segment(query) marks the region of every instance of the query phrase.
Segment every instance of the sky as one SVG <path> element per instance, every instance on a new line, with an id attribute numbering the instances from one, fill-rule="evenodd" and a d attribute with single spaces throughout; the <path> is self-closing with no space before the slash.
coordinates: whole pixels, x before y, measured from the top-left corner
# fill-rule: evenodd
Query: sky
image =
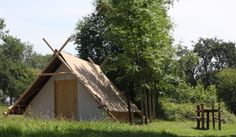
<path id="1" fill-rule="evenodd" d="M 236 10 L 235 6 L 236 4 L 236 0 L 180 0 L 174 3 L 174 6 L 170 9 L 169 13 L 174 23 L 174 32 L 172 33 L 175 39 L 175 44 L 179 43 L 192 49 L 193 41 L 195 44 L 200 37 L 205 38 L 212 38 L 216 37 L 225 41 L 229 41 L 236 42 L 236 15 L 235 17 Z"/>
<path id="2" fill-rule="evenodd" d="M 7 28 L 10 32 L 11 35 L 15 36 L 20 39 L 24 42 L 28 42 L 34 45 L 34 50 L 39 53 L 44 54 L 52 53 L 52 52 L 43 41 L 42 38 L 46 39 L 54 49 L 58 49 L 62 46 L 69 36 L 74 33 L 77 22 L 82 19 L 82 17 L 87 15 L 94 10 L 93 0 L 0 0 L 0 18 L 4 18 Z M 74 54 L 76 54 L 75 47 L 72 42 L 65 47 L 64 51 Z"/>
<path id="3" fill-rule="evenodd" d="M 8 30 L 10 30 L 10 34 L 20 39 L 24 42 L 28 42 L 34 45 L 34 50 L 39 53 L 45 54 L 52 53 L 52 52 L 42 40 L 44 36 L 54 49 L 59 49 L 61 46 L 70 35 L 74 33 L 76 23 L 94 10 L 93 0 L 22 0 L 0 0 L 0 18 L 4 18 Z M 208 38 L 216 37 L 228 41 L 236 41 L 236 20 L 236 16 L 234 15 L 236 12 L 236 0 L 179 0 L 169 9 L 169 14 L 174 24 L 174 30 L 171 32 L 175 40 L 175 44 L 181 43 L 181 44 L 190 48 L 193 44 L 192 41 L 196 42 L 199 37 Z M 69 43 L 64 50 L 72 54 L 76 54 L 75 47 L 76 47 L 73 43 Z"/>

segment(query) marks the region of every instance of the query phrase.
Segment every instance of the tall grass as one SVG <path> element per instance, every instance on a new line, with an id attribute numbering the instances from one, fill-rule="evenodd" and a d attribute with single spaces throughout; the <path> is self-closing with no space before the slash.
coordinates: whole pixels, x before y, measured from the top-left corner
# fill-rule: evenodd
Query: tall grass
<path id="1" fill-rule="evenodd" d="M 66 121 L 48 120 L 41 120 L 27 119 L 22 117 L 14 116 L 4 117 L 0 116 L 0 137 L 140 137 L 186 137 L 191 136 L 222 137 L 236 137 L 236 124 L 223 124 L 222 131 L 215 130 L 209 129 L 211 130 L 197 130 L 193 128 L 197 125 L 195 121 L 177 121 L 179 122 L 174 121 L 170 122 L 166 121 L 156 121 L 148 125 L 133 125 L 108 121 L 104 121 L 96 122 L 97 121 L 89 122 Z"/>
<path id="2" fill-rule="evenodd" d="M 173 102 L 164 99 L 160 101 L 160 103 L 162 107 L 162 113 L 163 117 L 167 120 L 174 121 L 191 120 L 195 120 L 196 114 L 196 108 L 197 104 L 195 103 L 177 103 Z M 221 105 L 221 109 L 223 118 L 223 122 L 226 123 L 236 123 L 236 116 L 233 114 L 229 113 L 226 109 L 226 108 L 222 103 Z M 206 108 L 211 108 L 211 106 L 203 106 Z M 217 107 L 216 105 L 215 107 Z"/>

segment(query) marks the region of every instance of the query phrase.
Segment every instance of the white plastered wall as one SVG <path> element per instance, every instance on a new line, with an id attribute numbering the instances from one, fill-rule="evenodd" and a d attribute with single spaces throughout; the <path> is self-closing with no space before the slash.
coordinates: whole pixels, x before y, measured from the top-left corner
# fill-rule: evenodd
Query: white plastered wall
<path id="1" fill-rule="evenodd" d="M 50 119 L 54 118 L 55 114 L 55 97 L 54 93 L 55 87 L 55 81 L 60 80 L 72 79 L 76 79 L 76 77 L 72 75 L 60 75 L 56 76 L 52 76 L 40 91 L 29 104 L 28 110 L 31 116 L 35 118 L 39 118 Z M 100 106 L 98 103 L 79 81 L 77 83 L 78 95 L 78 111 L 77 120 L 99 120 L 103 119 L 107 117 L 107 113 L 102 109 L 98 107 Z M 70 71 L 63 63 L 57 70 L 56 72 L 70 72 Z"/>
<path id="2" fill-rule="evenodd" d="M 55 110 L 55 97 L 54 93 L 55 87 L 55 81 L 60 80 L 72 79 L 76 79 L 75 76 L 71 75 L 58 75 L 56 76 L 52 76 L 40 91 L 34 98 L 30 103 L 28 109 L 28 113 L 35 118 L 42 118 L 49 119 L 54 118 Z M 57 70 L 56 72 L 70 72 L 70 71 L 63 63 Z"/>
<path id="3" fill-rule="evenodd" d="M 89 92 L 89 91 L 86 90 L 82 84 L 78 81 L 78 115 L 77 119 L 80 120 L 101 120 L 107 117 L 107 113 L 101 108 L 98 107 L 100 106 L 99 104 Z"/>

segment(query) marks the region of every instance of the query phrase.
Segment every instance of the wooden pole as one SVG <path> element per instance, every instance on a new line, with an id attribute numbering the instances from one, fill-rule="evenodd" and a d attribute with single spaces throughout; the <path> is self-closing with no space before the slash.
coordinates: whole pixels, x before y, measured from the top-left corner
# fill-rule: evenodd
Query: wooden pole
<path id="1" fill-rule="evenodd" d="M 201 106 L 201 118 L 202 124 L 201 122 L 202 126 L 201 128 L 204 129 L 205 127 L 204 126 L 205 122 L 204 113 L 204 107 L 202 103 Z"/>
<path id="2" fill-rule="evenodd" d="M 151 116 L 152 112 L 152 110 L 151 103 L 152 105 L 151 100 L 151 92 L 149 89 L 147 92 L 148 95 L 147 96 L 148 110 L 148 116 L 149 122 L 152 122 L 152 114 Z"/>
<path id="3" fill-rule="evenodd" d="M 129 119 L 130 124 L 133 124 L 132 114 L 131 109 L 130 96 L 130 90 L 128 90 L 127 95 L 127 103 L 128 107 Z"/>
<path id="4" fill-rule="evenodd" d="M 145 118 L 144 114 L 145 116 L 144 111 L 144 94 L 141 90 L 141 105 L 142 119 L 142 124 L 146 123 L 145 122 Z"/>
<path id="5" fill-rule="evenodd" d="M 147 93 L 145 88 L 144 93 L 144 106 L 145 120 L 145 124 L 148 124 L 148 111 L 147 98 Z"/>
<path id="6" fill-rule="evenodd" d="M 54 54 L 55 52 L 55 51 L 47 41 L 44 37 L 43 40 L 46 44 L 53 52 Z"/>
<path id="7" fill-rule="evenodd" d="M 209 124 L 210 120 L 209 111 L 207 111 L 207 116 L 206 121 L 207 127 L 205 128 L 209 129 Z"/>
<path id="8" fill-rule="evenodd" d="M 201 106 L 197 105 L 197 129 L 200 129 L 200 107 Z"/>
<path id="9" fill-rule="evenodd" d="M 212 105 L 212 111 L 213 109 L 212 114 L 212 121 L 213 129 L 215 129 L 215 118 L 214 113 L 215 109 L 214 111 L 214 105 Z"/>
<path id="10" fill-rule="evenodd" d="M 70 37 L 69 37 L 59 50 L 58 53 L 60 53 L 70 40 L 72 38 Z"/>
<path id="11" fill-rule="evenodd" d="M 62 75 L 74 75 L 74 73 L 70 72 L 59 72 L 57 73 L 40 73 L 37 75 L 42 76 L 49 76 Z"/>
<path id="12" fill-rule="evenodd" d="M 218 107 L 218 129 L 221 130 L 221 114 L 220 107 Z"/>
<path id="13" fill-rule="evenodd" d="M 154 121 L 155 118 L 155 100 L 153 91 L 151 97 L 152 111 L 152 117 Z"/>

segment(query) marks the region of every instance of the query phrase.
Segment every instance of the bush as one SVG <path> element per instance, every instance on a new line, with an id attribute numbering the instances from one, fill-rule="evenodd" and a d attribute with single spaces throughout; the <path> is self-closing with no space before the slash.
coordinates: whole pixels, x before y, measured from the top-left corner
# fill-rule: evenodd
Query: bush
<path id="1" fill-rule="evenodd" d="M 185 82 L 181 80 L 177 79 L 174 78 L 176 77 L 167 77 L 160 83 L 159 88 L 161 97 L 170 98 L 173 100 L 177 103 L 198 103 L 209 104 L 213 104 L 218 101 L 217 100 L 216 88 L 215 85 L 210 85 L 205 90 L 203 84 L 199 84 L 195 87 L 193 87 L 189 85 Z"/>
<path id="2" fill-rule="evenodd" d="M 226 69 L 221 72 L 217 74 L 217 91 L 219 99 L 222 99 L 225 103 L 228 108 L 233 112 L 236 114 L 236 69 Z"/>
<path id="3" fill-rule="evenodd" d="M 162 110 L 162 118 L 173 121 L 178 120 L 195 120 L 196 114 L 196 103 L 182 103 L 178 104 L 175 102 L 171 102 L 174 101 L 166 98 L 162 98 L 159 103 L 160 103 Z M 236 117 L 232 114 L 227 111 L 225 106 L 223 102 L 216 104 L 216 106 L 220 106 L 222 111 L 222 116 L 224 124 L 225 123 L 232 123 L 236 122 Z M 204 104 L 204 107 L 207 108 L 211 108 L 211 105 L 207 104 Z"/>
<path id="4" fill-rule="evenodd" d="M 217 101 L 216 87 L 213 85 L 208 86 L 205 90 L 204 87 L 204 86 L 200 84 L 198 84 L 194 89 L 192 86 L 192 91 L 190 97 L 191 95 L 191 99 L 190 99 L 192 103 L 203 104 L 208 104 L 210 107 L 213 103 L 214 105 Z"/>
<path id="5" fill-rule="evenodd" d="M 228 111 L 226 106 L 224 102 L 222 102 L 218 103 L 218 105 L 219 107 L 220 105 L 222 114 L 223 122 L 224 123 L 235 123 L 236 121 L 236 116 Z"/>
<path id="6" fill-rule="evenodd" d="M 195 105 L 191 103 L 185 103 L 177 104 L 174 102 L 173 102 L 169 99 L 164 98 L 166 99 L 160 99 L 160 104 L 162 108 L 163 117 L 164 119 L 173 121 L 176 120 L 194 120 L 195 118 L 195 114 L 196 116 L 195 112 L 196 111 L 195 109 Z"/>

